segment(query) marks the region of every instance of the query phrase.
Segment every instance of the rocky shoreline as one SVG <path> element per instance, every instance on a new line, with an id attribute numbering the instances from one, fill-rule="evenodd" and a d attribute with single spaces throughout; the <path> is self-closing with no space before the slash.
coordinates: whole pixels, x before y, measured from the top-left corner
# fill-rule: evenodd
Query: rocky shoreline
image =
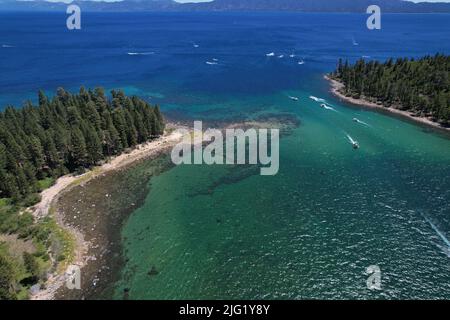
<path id="1" fill-rule="evenodd" d="M 364 107 L 397 116 L 401 118 L 409 120 L 419 124 L 424 125 L 438 129 L 442 131 L 450 132 L 450 127 L 445 127 L 438 123 L 427 117 L 423 117 L 417 116 L 409 111 L 405 111 L 397 109 L 390 107 L 386 107 L 382 105 L 362 99 L 357 99 L 350 97 L 348 97 L 341 93 L 341 91 L 344 86 L 342 83 L 329 77 L 325 74 L 324 78 L 331 83 L 331 92 L 342 101 L 355 105 Z"/>
<path id="2" fill-rule="evenodd" d="M 65 176 L 58 179 L 54 186 L 42 192 L 42 200 L 36 205 L 30 209 L 38 220 L 52 213 L 58 225 L 70 233 L 75 241 L 74 257 L 70 263 L 81 268 L 82 290 L 68 290 L 64 287 L 66 276 L 59 268 L 52 274 L 48 278 L 43 289 L 32 295 L 30 299 L 37 300 L 62 299 L 88 299 L 102 291 L 102 285 L 98 285 L 99 279 L 95 276 L 99 271 L 113 269 L 110 265 L 115 262 L 102 261 L 111 258 L 108 254 L 118 241 L 117 237 L 121 234 L 115 230 L 116 225 L 120 227 L 123 220 L 111 213 L 111 203 L 109 199 L 120 198 L 119 194 L 114 195 L 112 191 L 107 191 L 114 187 L 120 187 L 120 184 L 107 181 L 124 172 L 131 166 L 137 164 L 142 160 L 157 159 L 168 152 L 173 145 L 181 141 L 182 135 L 176 131 L 180 126 L 169 124 L 167 133 L 158 139 L 138 146 L 130 152 L 119 155 L 108 162 L 80 176 Z M 130 201 L 128 210 L 121 208 L 120 212 L 131 213 L 138 203 L 139 197 L 134 202 Z M 106 191 L 101 195 L 108 200 L 108 208 L 98 198 L 98 194 L 91 191 L 93 190 Z M 89 185 L 90 194 L 84 194 L 83 190 Z M 90 208 L 85 207 L 89 200 L 93 200 L 89 204 Z M 142 187 L 142 191 L 145 192 L 145 183 Z M 76 199 L 71 199 L 75 196 L 80 196 Z M 119 253 L 116 261 L 120 260 Z M 92 183 L 97 185 L 91 188 Z M 143 182 L 149 181 L 142 178 Z M 127 190 L 120 190 L 122 193 Z"/>
<path id="3" fill-rule="evenodd" d="M 122 239 L 121 231 L 123 224 L 133 211 L 140 207 L 148 193 L 148 183 L 151 178 L 165 171 L 173 165 L 168 154 L 173 146 L 182 140 L 182 135 L 176 133 L 176 129 L 190 129 L 184 125 L 170 125 L 170 129 L 175 131 L 155 141 L 139 146 L 132 153 L 123 155 L 84 176 L 72 178 L 65 177 L 61 178 L 60 186 L 51 191 L 43 191 L 52 196 L 50 200 L 47 195 L 34 209 L 36 215 L 45 216 L 51 207 L 58 224 L 73 234 L 76 240 L 75 261 L 71 262 L 81 268 L 81 290 L 74 289 L 70 290 L 65 287 L 65 274 L 57 274 L 50 278 L 45 289 L 32 297 L 34 299 L 68 299 L 72 300 L 85 299 L 109 299 L 113 296 L 115 283 L 120 277 L 120 272 L 125 262 L 125 258 L 122 252 Z M 220 128 L 279 128 L 282 134 L 288 134 L 291 129 L 299 125 L 298 119 L 292 116 L 284 115 L 278 117 L 273 114 L 266 117 L 251 121 L 245 121 L 228 124 Z M 127 293 L 123 292 L 123 298 L 126 299 Z"/>

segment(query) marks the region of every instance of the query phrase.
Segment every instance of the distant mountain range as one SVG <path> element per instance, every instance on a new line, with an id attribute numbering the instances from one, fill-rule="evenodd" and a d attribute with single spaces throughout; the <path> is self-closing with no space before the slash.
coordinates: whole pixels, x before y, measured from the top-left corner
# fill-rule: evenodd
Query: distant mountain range
<path id="1" fill-rule="evenodd" d="M 203 3 L 187 3 L 183 4 L 170 0 L 125 0 L 120 2 L 76 1 L 72 2 L 77 4 L 85 11 L 125 12 L 130 11 L 286 11 L 309 12 L 364 12 L 369 5 L 375 4 L 380 6 L 383 12 L 424 13 L 450 13 L 450 3 L 432 3 L 428 2 L 416 3 L 400 0 L 215 0 L 211 2 Z M 0 11 L 10 11 L 14 10 L 23 11 L 48 11 L 65 10 L 68 4 L 49 2 L 42 0 L 27 1 L 5 0 L 0 0 Z"/>

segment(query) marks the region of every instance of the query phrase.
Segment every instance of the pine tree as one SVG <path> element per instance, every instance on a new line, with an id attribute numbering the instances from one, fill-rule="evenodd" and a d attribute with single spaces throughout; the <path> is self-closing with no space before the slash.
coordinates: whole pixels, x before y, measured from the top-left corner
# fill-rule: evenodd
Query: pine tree
<path id="1" fill-rule="evenodd" d="M 16 299 L 15 286 L 15 273 L 13 265 L 6 257 L 6 256 L 0 253 L 0 300 L 12 300 Z"/>
<path id="2" fill-rule="evenodd" d="M 77 168 L 84 167 L 87 163 L 87 154 L 86 143 L 84 138 L 79 128 L 74 126 L 71 130 L 71 139 L 70 154 L 70 158 L 69 167 L 76 169 Z"/>
<path id="3" fill-rule="evenodd" d="M 86 142 L 86 147 L 88 163 L 91 165 L 95 165 L 96 164 L 103 158 L 102 145 L 100 140 L 93 126 L 89 125 L 88 127 L 87 125 Z"/>
<path id="4" fill-rule="evenodd" d="M 34 166 L 38 172 L 42 172 L 44 168 L 45 161 L 43 148 L 40 141 L 37 137 L 31 135 L 30 140 L 30 147 L 31 159 L 33 162 Z"/>

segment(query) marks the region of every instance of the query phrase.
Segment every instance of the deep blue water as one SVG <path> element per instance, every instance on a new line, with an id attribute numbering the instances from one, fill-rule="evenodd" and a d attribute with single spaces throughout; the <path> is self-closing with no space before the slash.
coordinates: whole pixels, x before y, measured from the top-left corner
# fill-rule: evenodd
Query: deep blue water
<path id="1" fill-rule="evenodd" d="M 450 262 L 445 242 L 450 236 L 450 140 L 416 126 L 384 115 L 349 107 L 330 96 L 323 74 L 332 70 L 339 58 L 354 60 L 361 58 L 384 60 L 389 57 L 417 57 L 427 54 L 450 53 L 450 15 L 416 15 L 386 14 L 382 16 L 382 31 L 369 31 L 366 27 L 366 15 L 349 14 L 223 13 L 82 14 L 82 31 L 68 31 L 65 26 L 65 14 L 2 14 L 0 18 L 0 105 L 13 104 L 19 106 L 24 99 L 34 99 L 38 89 L 54 92 L 59 85 L 74 91 L 81 86 L 91 87 L 120 88 L 159 104 L 168 116 L 201 119 L 246 118 L 265 113 L 288 112 L 300 118 L 300 126 L 280 142 L 280 173 L 273 177 L 250 176 L 236 168 L 179 166 L 150 181 L 151 190 L 144 204 L 133 213 L 123 229 L 124 251 L 128 259 L 114 296 L 121 299 L 124 288 L 131 288 L 130 298 L 248 298 L 398 298 L 450 298 Z M 379 265 L 383 273 L 383 291 L 367 291 L 365 268 L 373 264 Z M 309 99 L 309 95 L 327 98 L 339 112 L 327 112 Z M 349 133 L 360 142 L 362 148 L 355 153 L 344 134 Z M 148 278 L 148 268 L 155 265 L 160 275 Z M 371 127 L 356 125 L 351 119 L 356 116 Z M 286 95 L 299 96 L 300 102 L 292 102 Z M 276 57 L 266 57 L 273 51 Z"/>
<path id="2" fill-rule="evenodd" d="M 73 90 L 83 85 L 87 87 L 102 86 L 108 89 L 120 87 L 162 104 L 163 108 L 187 113 L 197 111 L 206 116 L 212 104 L 217 112 L 218 105 L 258 94 L 271 94 L 282 90 L 297 89 L 325 88 L 321 73 L 332 70 L 339 57 L 354 60 L 364 56 L 382 60 L 388 57 L 418 56 L 450 51 L 450 32 L 449 15 L 419 15 L 386 14 L 382 16 L 382 31 L 369 31 L 366 27 L 366 15 L 352 14 L 250 13 L 107 13 L 82 13 L 82 30 L 70 31 L 65 27 L 66 13 L 0 13 L 0 107 L 7 104 L 20 105 L 27 99 L 35 99 L 37 90 L 44 89 L 50 93 L 60 86 Z M 266 58 L 266 54 L 272 52 L 286 56 L 282 59 Z M 204 62 L 217 58 L 220 65 L 208 65 Z M 300 58 L 306 61 L 304 65 L 296 64 Z M 129 51 L 147 55 L 128 55 Z M 287 57 L 293 53 L 297 55 L 294 59 Z M 360 45 L 354 47 L 353 39 Z M 237 113 L 244 111 L 240 105 Z"/>

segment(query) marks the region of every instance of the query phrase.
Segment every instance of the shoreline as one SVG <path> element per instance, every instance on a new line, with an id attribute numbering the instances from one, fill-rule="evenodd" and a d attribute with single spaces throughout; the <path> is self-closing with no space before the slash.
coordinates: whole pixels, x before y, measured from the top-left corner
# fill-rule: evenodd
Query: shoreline
<path id="1" fill-rule="evenodd" d="M 63 269 L 57 273 L 53 273 L 45 284 L 45 288 L 29 298 L 33 300 L 86 299 L 100 299 L 111 296 L 114 281 L 120 278 L 121 265 L 127 260 L 122 251 L 122 246 L 121 229 L 124 222 L 130 215 L 144 200 L 149 191 L 147 186 L 150 178 L 167 170 L 170 166 L 162 155 L 167 154 L 171 147 L 182 140 L 183 136 L 176 129 L 184 129 L 191 132 L 192 128 L 182 123 L 172 122 L 167 125 L 169 130 L 173 129 L 172 133 L 167 133 L 158 139 L 138 146 L 130 153 L 117 156 L 108 162 L 79 176 L 64 176 L 58 179 L 55 185 L 43 191 L 41 201 L 31 209 L 36 218 L 41 218 L 51 213 L 55 219 L 59 227 L 69 232 L 75 240 L 74 249 L 74 259 L 68 263 L 81 267 L 81 290 L 68 290 L 65 286 L 66 276 Z M 237 127 L 280 127 L 280 130 L 288 132 L 290 127 L 297 127 L 300 123 L 286 117 L 281 119 L 272 116 L 267 118 L 250 121 L 234 122 L 221 126 L 220 130 Z M 136 170 L 127 170 L 133 166 L 141 174 L 139 163 L 145 168 L 152 167 L 152 173 L 139 175 L 139 186 L 127 187 L 129 183 L 127 174 Z M 149 160 L 151 164 L 146 165 L 147 161 L 139 160 Z M 121 202 L 120 198 L 127 200 Z"/>
<path id="2" fill-rule="evenodd" d="M 65 194 L 76 187 L 83 186 L 99 177 L 104 177 L 108 173 L 117 172 L 142 160 L 155 158 L 161 154 L 170 147 L 181 141 L 182 135 L 175 130 L 185 128 L 176 124 L 168 123 L 166 133 L 162 136 L 152 141 L 146 142 L 137 146 L 130 153 L 123 153 L 113 158 L 109 161 L 81 175 L 76 176 L 68 175 L 58 178 L 53 186 L 41 192 L 41 201 L 30 208 L 28 208 L 36 219 L 41 219 L 52 214 L 59 227 L 66 231 L 74 238 L 74 259 L 67 264 L 79 266 L 81 269 L 87 266 L 88 262 L 96 258 L 92 256 L 88 256 L 88 250 L 94 248 L 94 244 L 90 241 L 85 240 L 85 235 L 76 227 L 67 223 L 68 214 L 55 209 L 59 199 Z M 56 270 L 50 275 L 45 283 L 45 288 L 35 294 L 30 296 L 30 300 L 53 300 L 58 291 L 63 288 L 66 280 L 65 270 L 60 270 L 60 264 L 58 264 Z M 167 129 L 173 131 L 167 133 Z"/>
<path id="3" fill-rule="evenodd" d="M 417 124 L 423 125 L 449 133 L 450 131 L 450 127 L 445 127 L 441 125 L 437 122 L 433 121 L 429 118 L 416 116 L 412 113 L 408 111 L 401 110 L 390 107 L 385 107 L 382 105 L 362 99 L 358 99 L 350 97 L 347 97 L 339 91 L 345 86 L 340 82 L 331 78 L 327 75 L 324 75 L 324 79 L 328 81 L 331 85 L 330 92 L 341 100 L 347 103 L 367 108 L 367 109 L 376 110 L 391 115 L 397 116 L 401 118 L 409 120 Z"/>

